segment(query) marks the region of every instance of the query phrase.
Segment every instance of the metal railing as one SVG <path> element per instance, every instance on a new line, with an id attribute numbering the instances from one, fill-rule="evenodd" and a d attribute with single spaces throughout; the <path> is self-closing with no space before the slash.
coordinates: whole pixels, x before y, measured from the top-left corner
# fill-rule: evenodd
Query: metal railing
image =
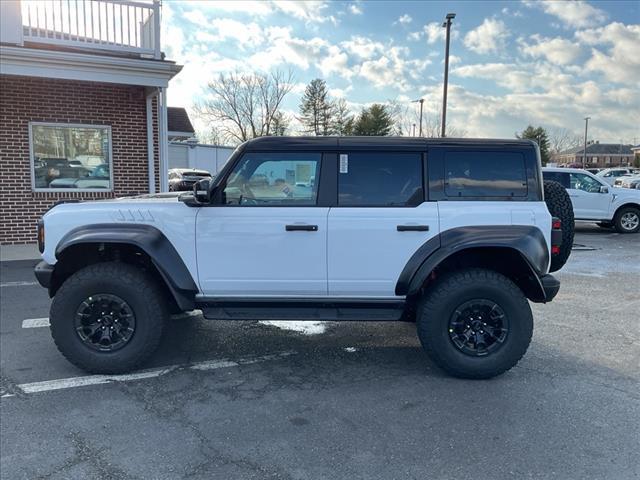
<path id="1" fill-rule="evenodd" d="M 156 0 L 152 2 L 121 0 L 22 0 L 21 5 L 24 40 L 73 47 L 82 47 L 136 53 L 161 58 L 160 45 L 160 3 Z"/>

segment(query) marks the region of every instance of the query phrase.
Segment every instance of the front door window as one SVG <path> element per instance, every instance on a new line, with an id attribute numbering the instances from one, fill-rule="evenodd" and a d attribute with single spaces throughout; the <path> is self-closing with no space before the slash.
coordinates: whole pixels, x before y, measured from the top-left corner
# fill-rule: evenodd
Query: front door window
<path id="1" fill-rule="evenodd" d="M 320 161 L 320 153 L 271 153 L 249 153 L 245 154 L 228 178 L 224 191 L 224 203 L 228 205 L 251 206 L 315 206 L 317 197 L 317 183 Z"/>

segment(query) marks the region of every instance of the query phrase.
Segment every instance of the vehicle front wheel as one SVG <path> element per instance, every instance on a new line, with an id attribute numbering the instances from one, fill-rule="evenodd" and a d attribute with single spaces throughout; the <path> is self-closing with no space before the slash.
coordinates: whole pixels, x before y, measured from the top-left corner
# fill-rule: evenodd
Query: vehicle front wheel
<path id="1" fill-rule="evenodd" d="M 614 223 L 616 230 L 620 233 L 637 233 L 640 229 L 640 210 L 634 207 L 622 207 L 615 215 Z"/>
<path id="2" fill-rule="evenodd" d="M 140 365 L 157 349 L 165 322 L 168 318 L 169 309 L 159 286 L 151 276 L 134 266 L 115 262 L 106 262 L 91 265 L 79 270 L 66 280 L 56 294 L 51 305 L 50 316 L 51 334 L 58 349 L 71 363 L 91 373 L 115 374 L 128 372 Z"/>
<path id="3" fill-rule="evenodd" d="M 508 278 L 494 271 L 481 269 L 467 269 L 447 274 L 431 287 L 419 304 L 417 316 L 417 332 L 424 349 L 432 360 L 442 369 L 455 377 L 475 379 L 486 379 L 502 374 L 517 364 L 529 346 L 533 330 L 533 317 L 528 301 L 519 288 Z"/>

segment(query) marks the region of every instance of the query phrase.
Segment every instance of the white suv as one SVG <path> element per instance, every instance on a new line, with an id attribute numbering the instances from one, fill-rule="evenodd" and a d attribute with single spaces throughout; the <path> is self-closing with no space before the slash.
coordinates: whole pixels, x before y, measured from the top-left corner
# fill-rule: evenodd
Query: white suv
<path id="1" fill-rule="evenodd" d="M 570 254 L 573 223 L 570 202 L 565 190 L 558 184 L 543 185 L 539 152 L 534 142 L 519 140 L 473 140 L 355 137 L 265 137 L 240 145 L 216 180 L 200 180 L 192 192 L 179 196 L 170 194 L 57 205 L 45 214 L 37 229 L 43 260 L 36 268 L 36 276 L 53 298 L 50 315 L 51 333 L 61 352 L 73 363 L 89 371 L 104 373 L 125 372 L 137 366 L 157 348 L 165 319 L 170 312 L 202 309 L 204 317 L 217 320 L 277 319 L 350 321 L 416 321 L 419 338 L 434 362 L 453 375 L 470 378 L 489 378 L 510 369 L 523 356 L 531 340 L 533 321 L 529 302 L 551 302 L 560 284 L 549 272 L 560 268 Z M 566 216 L 564 231 L 548 210 Z"/>
<path id="2" fill-rule="evenodd" d="M 615 227 L 619 233 L 637 233 L 640 229 L 640 191 L 635 189 L 628 189 L 612 186 L 605 183 L 603 178 L 581 169 L 567 168 L 558 168 L 544 167 L 543 172 L 544 179 L 558 182 L 567 189 L 573 205 L 575 220 L 594 221 L 604 228 Z"/>
<path id="3" fill-rule="evenodd" d="M 623 176 L 632 174 L 637 173 L 637 169 L 629 168 L 608 168 L 597 172 L 596 176 L 605 182 L 610 185 L 614 185 L 614 183 L 618 178 Z"/>

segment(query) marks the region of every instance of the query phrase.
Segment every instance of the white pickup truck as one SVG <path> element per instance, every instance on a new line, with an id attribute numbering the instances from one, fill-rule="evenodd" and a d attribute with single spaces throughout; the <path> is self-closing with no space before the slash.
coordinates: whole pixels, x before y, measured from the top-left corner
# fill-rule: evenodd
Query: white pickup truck
<path id="1" fill-rule="evenodd" d="M 619 233 L 636 233 L 640 231 L 640 191 L 636 189 L 628 189 L 612 186 L 606 183 L 604 179 L 585 170 L 573 168 L 558 168 L 544 167 L 543 172 L 543 179 L 558 182 L 566 188 L 573 204 L 575 220 L 582 221 L 594 221 L 604 228 L 610 228 L 615 227 Z"/>

